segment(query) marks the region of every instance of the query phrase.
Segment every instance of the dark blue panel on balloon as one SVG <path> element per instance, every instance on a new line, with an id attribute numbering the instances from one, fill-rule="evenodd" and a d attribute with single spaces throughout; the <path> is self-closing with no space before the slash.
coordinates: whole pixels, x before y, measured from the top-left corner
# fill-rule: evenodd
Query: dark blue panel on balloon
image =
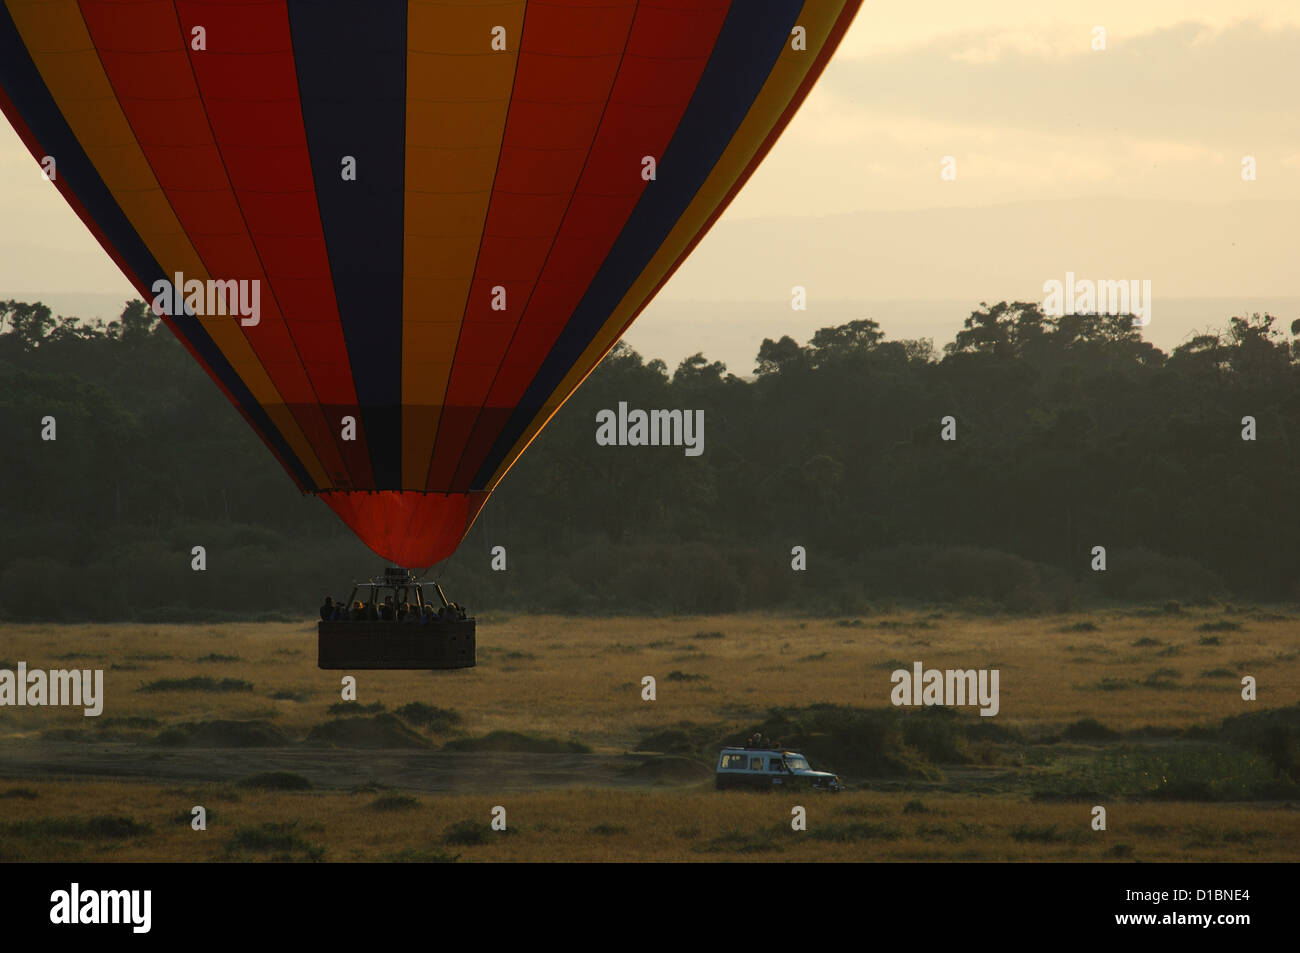
<path id="1" fill-rule="evenodd" d="M 372 0 L 352 5 L 305 1 L 288 4 L 303 116 L 315 186 L 337 303 L 377 489 L 401 488 L 401 404 L 405 164 L 407 6 L 404 0 Z M 345 159 L 355 163 L 355 179 L 344 177 Z"/>

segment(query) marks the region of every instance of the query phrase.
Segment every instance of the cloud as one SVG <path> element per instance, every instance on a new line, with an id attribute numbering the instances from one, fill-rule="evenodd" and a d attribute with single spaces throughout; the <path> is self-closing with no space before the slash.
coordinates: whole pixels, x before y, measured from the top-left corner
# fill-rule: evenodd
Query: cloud
<path id="1" fill-rule="evenodd" d="M 1099 135 L 1127 132 L 1183 140 L 1227 139 L 1258 140 L 1263 135 L 1294 144 L 1298 126 L 1295 92 L 1300 86 L 1300 27 L 1268 28 L 1254 21 L 1219 29 L 1196 23 L 1183 23 L 1119 41 L 1112 36 L 1108 50 L 1094 53 L 1083 47 L 1071 55 L 1049 47 L 1034 52 L 1023 35 L 1008 41 L 998 33 L 948 35 L 907 51 L 834 62 L 822 79 L 827 92 L 873 113 L 1033 130 L 1087 128 Z M 972 55 L 997 49 L 998 55 Z"/>
<path id="2" fill-rule="evenodd" d="M 1102 194 L 1219 201 L 1300 198 L 1300 178 L 1286 173 L 1300 138 L 1300 112 L 1293 99 L 1300 80 L 1300 26 L 1267 26 L 1252 20 L 1219 28 L 1186 22 L 1111 41 L 1108 51 L 1034 49 L 1038 31 L 971 31 L 931 38 L 907 51 L 833 60 L 822 80 L 728 215 L 821 214 L 852 208 L 967 206 L 1025 199 Z M 1257 157 L 1259 181 L 1243 187 L 1239 169 L 1243 155 Z M 945 154 L 957 157 L 958 181 L 941 182 L 938 163 Z"/>

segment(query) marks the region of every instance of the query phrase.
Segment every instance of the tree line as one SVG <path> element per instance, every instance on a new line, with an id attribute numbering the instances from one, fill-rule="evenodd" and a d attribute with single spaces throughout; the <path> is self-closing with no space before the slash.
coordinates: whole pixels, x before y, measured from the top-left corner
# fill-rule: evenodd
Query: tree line
<path id="1" fill-rule="evenodd" d="M 1300 339 L 1300 321 L 1285 329 L 1270 315 L 1232 316 L 1223 331 L 1200 333 L 1167 354 L 1144 340 L 1131 315 L 1047 315 L 1034 303 L 1002 302 L 973 311 L 942 352 L 928 340 L 892 340 L 869 318 L 819 330 L 803 345 L 789 337 L 761 342 L 752 372 L 741 377 L 698 353 L 672 369 L 621 344 L 611 352 L 507 475 L 457 554 L 436 569 L 453 598 L 478 610 L 661 613 L 752 610 L 852 613 L 894 603 L 949 603 L 974 609 L 1051 611 L 1105 603 L 1300 599 Z M 0 539 L 0 617 L 18 620 L 302 618 L 327 594 L 346 599 L 350 582 L 383 566 L 318 499 L 301 496 L 263 444 L 143 302 L 129 302 L 116 322 L 86 322 L 54 315 L 42 303 L 0 302 Z M 705 453 L 690 458 L 679 447 L 597 446 L 597 415 L 623 401 L 631 408 L 704 410 Z M 57 441 L 39 439 L 45 416 L 57 419 Z M 206 547 L 207 570 L 190 569 L 194 545 Z M 492 549 L 504 546 L 506 571 L 493 571 Z M 804 548 L 807 569 L 793 570 L 795 546 Z M 1105 549 L 1105 571 L 1095 570 L 1097 546 Z"/>

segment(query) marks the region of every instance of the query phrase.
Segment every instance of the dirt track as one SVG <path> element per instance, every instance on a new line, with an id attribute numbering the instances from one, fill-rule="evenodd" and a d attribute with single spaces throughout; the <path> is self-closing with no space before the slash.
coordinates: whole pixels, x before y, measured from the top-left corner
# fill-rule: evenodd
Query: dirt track
<path id="1" fill-rule="evenodd" d="M 647 760 L 641 756 L 604 754 L 471 753 L 412 750 L 366 750 L 319 748 L 166 749 L 129 743 L 70 743 L 16 744 L 9 742 L 0 747 L 0 777 L 11 779 L 45 779 L 63 777 L 140 779 L 158 782 L 232 782 L 262 772 L 287 771 L 307 777 L 317 789 L 348 790 L 369 783 L 428 793 L 464 793 L 560 789 L 584 787 L 636 787 L 648 782 L 622 775 Z"/>

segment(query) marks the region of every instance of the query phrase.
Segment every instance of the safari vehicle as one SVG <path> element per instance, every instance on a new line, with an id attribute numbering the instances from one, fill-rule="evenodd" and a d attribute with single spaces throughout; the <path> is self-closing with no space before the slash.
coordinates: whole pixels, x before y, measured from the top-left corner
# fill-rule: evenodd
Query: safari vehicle
<path id="1" fill-rule="evenodd" d="M 720 754 L 715 775 L 716 789 L 746 788 L 762 790 L 797 788 L 810 788 L 814 790 L 836 792 L 844 789 L 837 775 L 812 769 L 807 759 L 800 753 L 776 747 L 726 747 Z"/>
<path id="2" fill-rule="evenodd" d="M 422 583 L 412 571 L 389 567 L 383 576 L 355 583 L 346 606 L 360 602 L 380 606 L 390 596 L 396 605 L 408 604 L 413 607 L 411 618 L 403 620 L 357 620 L 319 621 L 318 626 L 318 668 L 323 669 L 446 669 L 473 667 L 476 663 L 476 620 L 448 600 L 438 582 Z M 431 588 L 439 602 L 426 601 L 426 588 Z"/>

